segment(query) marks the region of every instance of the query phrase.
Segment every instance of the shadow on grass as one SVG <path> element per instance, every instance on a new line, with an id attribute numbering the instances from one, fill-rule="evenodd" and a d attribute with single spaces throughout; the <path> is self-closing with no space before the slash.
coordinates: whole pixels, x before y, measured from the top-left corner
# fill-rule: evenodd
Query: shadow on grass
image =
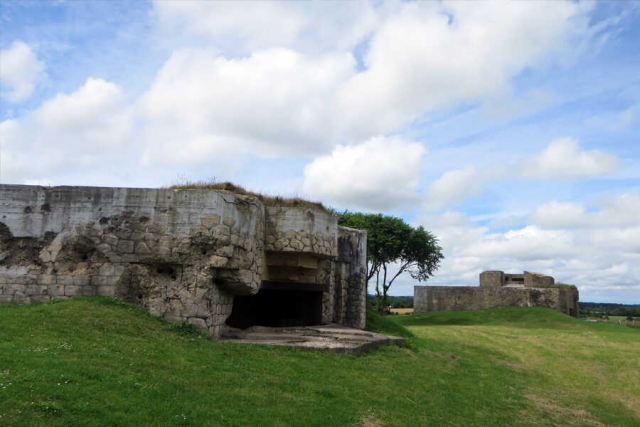
<path id="1" fill-rule="evenodd" d="M 413 338 L 414 334 L 407 329 L 407 328 L 393 320 L 393 316 L 383 316 L 377 312 L 374 308 L 368 306 L 366 316 L 366 330 L 377 333 L 405 338 Z"/>

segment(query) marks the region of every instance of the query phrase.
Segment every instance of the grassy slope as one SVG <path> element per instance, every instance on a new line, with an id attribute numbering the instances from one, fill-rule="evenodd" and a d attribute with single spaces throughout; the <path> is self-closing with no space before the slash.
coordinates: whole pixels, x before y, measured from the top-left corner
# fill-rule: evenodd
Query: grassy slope
<path id="1" fill-rule="evenodd" d="M 359 357 L 316 352 L 212 342 L 200 337 L 171 332 L 165 324 L 136 308 L 103 299 L 77 299 L 53 304 L 0 307 L 0 426 L 114 425 L 203 426 L 378 426 L 463 425 L 467 426 L 588 425 L 637 426 L 639 422 L 640 331 L 613 325 L 584 324 L 551 311 L 531 309 L 497 310 L 481 313 L 441 313 L 429 316 L 405 316 L 369 320 L 375 329 L 409 336 L 410 348 L 386 347 Z"/>

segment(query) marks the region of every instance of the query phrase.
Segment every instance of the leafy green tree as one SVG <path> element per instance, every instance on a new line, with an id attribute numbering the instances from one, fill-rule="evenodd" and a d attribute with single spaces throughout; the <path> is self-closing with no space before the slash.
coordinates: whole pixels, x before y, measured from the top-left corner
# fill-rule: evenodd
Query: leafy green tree
<path id="1" fill-rule="evenodd" d="M 389 289 L 397 278 L 404 273 L 409 273 L 411 277 L 421 282 L 430 278 L 439 267 L 440 262 L 443 258 L 442 249 L 438 244 L 438 239 L 421 226 L 414 228 L 409 225 L 399 218 L 380 214 L 369 214 L 345 211 L 338 220 L 339 225 L 367 230 L 367 280 L 371 281 L 375 276 L 376 299 L 380 308 L 387 305 L 388 300 L 387 295 Z M 395 265 L 399 266 L 395 272 L 390 270 Z"/>

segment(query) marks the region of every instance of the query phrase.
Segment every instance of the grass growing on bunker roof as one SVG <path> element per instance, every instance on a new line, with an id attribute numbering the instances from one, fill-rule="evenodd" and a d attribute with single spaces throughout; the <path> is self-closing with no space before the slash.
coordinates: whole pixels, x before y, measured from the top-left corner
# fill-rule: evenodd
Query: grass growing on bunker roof
<path id="1" fill-rule="evenodd" d="M 222 190 L 232 192 L 237 194 L 255 197 L 262 201 L 265 206 L 273 206 L 292 207 L 309 208 L 329 212 L 331 211 L 320 202 L 307 200 L 299 197 L 291 197 L 273 196 L 267 195 L 257 192 L 250 191 L 241 186 L 228 182 L 219 182 L 212 180 L 210 181 L 188 181 L 170 186 L 169 189 L 180 190 L 190 189 L 199 190 Z"/>

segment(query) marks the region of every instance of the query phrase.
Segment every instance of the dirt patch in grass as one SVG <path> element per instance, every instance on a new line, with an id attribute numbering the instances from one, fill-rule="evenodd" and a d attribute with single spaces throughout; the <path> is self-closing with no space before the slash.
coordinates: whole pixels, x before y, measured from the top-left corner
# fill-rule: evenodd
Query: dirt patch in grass
<path id="1" fill-rule="evenodd" d="M 606 427 L 606 425 L 597 420 L 592 414 L 587 411 L 563 407 L 543 397 L 529 394 L 524 396 L 534 404 L 536 408 L 548 413 L 553 418 L 556 425 L 577 426 L 600 427 Z"/>
<path id="2" fill-rule="evenodd" d="M 361 421 L 361 427 L 381 427 L 383 426 L 382 422 L 372 415 L 368 415 L 364 417 L 363 417 Z"/>
<path id="3" fill-rule="evenodd" d="M 391 312 L 395 314 L 404 315 L 413 314 L 414 310 L 413 308 L 393 308 L 392 307 Z"/>

